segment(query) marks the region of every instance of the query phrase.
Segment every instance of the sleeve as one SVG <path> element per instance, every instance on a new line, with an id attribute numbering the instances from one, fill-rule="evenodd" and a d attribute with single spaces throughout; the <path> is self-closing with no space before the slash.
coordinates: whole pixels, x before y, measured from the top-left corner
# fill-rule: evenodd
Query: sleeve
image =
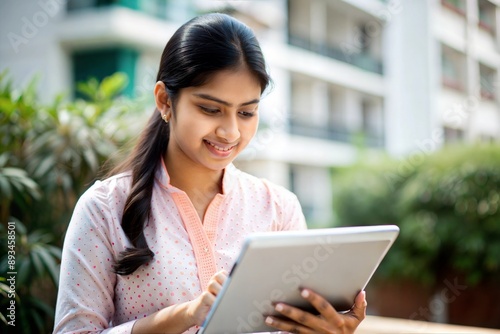
<path id="1" fill-rule="evenodd" d="M 282 230 L 303 230 L 307 229 L 306 221 L 299 201 L 296 195 L 288 191 L 287 197 L 283 204 L 284 208 L 283 213 L 284 217 L 283 221 Z"/>
<path id="2" fill-rule="evenodd" d="M 283 231 L 288 230 L 303 230 L 307 229 L 307 225 L 299 200 L 295 194 L 283 187 L 272 183 L 270 181 L 263 179 L 263 181 L 266 187 L 272 203 L 274 203 L 275 213 L 277 220 L 277 225 L 274 226 L 273 230 Z"/>
<path id="3" fill-rule="evenodd" d="M 109 226 L 112 226 L 113 214 L 109 208 L 107 187 L 94 185 L 79 200 L 74 211 L 66 234 L 64 243 L 56 308 L 54 333 L 131 333 L 135 321 L 126 322 L 117 326 L 111 326 L 115 310 L 114 301 L 114 288 L 116 280 L 116 275 L 112 269 L 114 255 L 110 235 Z"/>

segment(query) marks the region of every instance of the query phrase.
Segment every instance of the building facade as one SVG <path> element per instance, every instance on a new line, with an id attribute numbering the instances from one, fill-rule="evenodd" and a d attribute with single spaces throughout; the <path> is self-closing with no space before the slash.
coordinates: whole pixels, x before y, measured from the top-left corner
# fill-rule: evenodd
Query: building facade
<path id="1" fill-rule="evenodd" d="M 130 81 L 124 93 L 150 105 L 159 61 L 165 43 L 179 25 L 199 13 L 217 10 L 234 15 L 252 27 L 260 39 L 275 86 L 262 102 L 260 129 L 254 141 L 237 162 L 241 168 L 285 186 L 297 194 L 311 226 L 327 226 L 334 218 L 331 208 L 333 186 L 331 180 L 332 167 L 348 165 L 363 157 L 360 152 L 386 151 L 393 155 L 402 156 L 435 150 L 447 142 L 480 140 L 491 141 L 500 139 L 500 91 L 498 75 L 500 68 L 500 0 L 275 0 L 261 1 L 225 0 L 41 0 L 37 1 L 1 1 L 0 5 L 2 37 L 0 41 L 0 72 L 6 67 L 18 84 L 24 83 L 36 73 L 41 73 L 40 97 L 49 99 L 62 91 L 75 96 L 75 83 L 92 76 L 100 79 L 117 71 L 126 72 Z"/>

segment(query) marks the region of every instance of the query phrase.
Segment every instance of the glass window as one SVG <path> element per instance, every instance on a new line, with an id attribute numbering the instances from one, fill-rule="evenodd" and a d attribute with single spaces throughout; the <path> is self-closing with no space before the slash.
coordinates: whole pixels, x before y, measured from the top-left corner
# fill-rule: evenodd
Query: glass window
<path id="1" fill-rule="evenodd" d="M 460 142 L 462 142 L 464 138 L 464 130 L 456 128 L 453 128 L 446 126 L 443 128 L 444 132 L 444 141 L 446 144 L 450 144 Z"/>
<path id="2" fill-rule="evenodd" d="M 442 69 L 442 82 L 444 86 L 452 89 L 460 91 L 464 91 L 466 86 L 466 75 L 465 71 L 466 67 L 465 55 L 445 45 L 441 45 Z"/>
<path id="3" fill-rule="evenodd" d="M 480 82 L 480 89 L 481 97 L 485 99 L 494 100 L 495 98 L 495 85 L 497 74 L 495 70 L 483 64 L 479 64 Z"/>
<path id="4" fill-rule="evenodd" d="M 478 24 L 481 29 L 484 30 L 493 35 L 495 35 L 495 13 L 496 9 L 494 4 L 486 0 L 479 0 L 478 3 L 479 20 Z"/>

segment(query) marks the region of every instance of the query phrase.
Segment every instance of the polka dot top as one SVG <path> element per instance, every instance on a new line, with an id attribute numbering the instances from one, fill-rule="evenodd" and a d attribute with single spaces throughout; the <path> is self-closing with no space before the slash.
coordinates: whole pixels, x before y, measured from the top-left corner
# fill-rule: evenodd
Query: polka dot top
<path id="1" fill-rule="evenodd" d="M 232 165 L 227 166 L 224 174 L 222 194 L 216 195 L 208 207 L 202 223 L 186 193 L 170 184 L 168 174 L 162 160 L 157 170 L 152 198 L 151 217 L 145 227 L 145 235 L 148 245 L 155 255 L 150 262 L 140 267 L 132 274 L 125 276 L 115 274 L 112 269 L 115 260 L 126 247 L 132 246 L 121 227 L 121 218 L 132 180 L 131 173 L 123 173 L 95 183 L 78 201 L 65 236 L 56 309 L 54 333 L 131 333 L 134 321 L 169 306 L 193 300 L 203 291 L 212 275 L 221 269 L 230 270 L 239 253 L 245 236 L 253 232 L 306 229 L 305 220 L 296 196 L 284 188 L 242 172 Z M 185 333 L 195 333 L 197 328 L 193 327 Z"/>

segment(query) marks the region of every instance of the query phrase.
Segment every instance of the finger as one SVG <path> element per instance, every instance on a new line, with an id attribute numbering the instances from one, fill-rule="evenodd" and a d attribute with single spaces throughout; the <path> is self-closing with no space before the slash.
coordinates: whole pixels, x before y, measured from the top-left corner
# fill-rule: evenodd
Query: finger
<path id="1" fill-rule="evenodd" d="M 271 316 L 267 316 L 265 320 L 265 322 L 268 326 L 273 327 L 281 331 L 292 333 L 303 334 L 313 334 L 316 332 L 311 329 L 294 322 L 281 319 Z"/>
<path id="2" fill-rule="evenodd" d="M 211 293 L 206 291 L 202 293 L 200 297 L 200 301 L 202 305 L 211 307 L 215 300 L 215 296 Z"/>
<path id="3" fill-rule="evenodd" d="M 366 298 L 366 293 L 365 291 L 361 291 L 356 297 L 355 299 L 355 303 L 353 307 L 348 314 L 354 317 L 360 321 L 362 321 L 366 316 L 367 303 Z"/>
<path id="4" fill-rule="evenodd" d="M 215 296 L 217 296 L 220 291 L 221 291 L 222 287 L 222 285 L 214 278 L 210 280 L 208 285 L 207 290 L 209 292 Z"/>
<path id="5" fill-rule="evenodd" d="M 221 270 L 212 276 L 208 284 L 207 289 L 209 292 L 215 295 L 219 295 L 218 294 L 222 288 L 222 286 L 226 280 L 227 278 L 227 271 L 223 270 Z"/>
<path id="6" fill-rule="evenodd" d="M 228 272 L 226 270 L 222 270 L 218 272 L 214 275 L 214 277 L 222 286 L 226 280 L 228 276 Z"/>
<path id="7" fill-rule="evenodd" d="M 323 329 L 326 322 L 322 319 L 312 314 L 295 307 L 282 303 L 277 303 L 275 306 L 275 310 L 286 317 L 292 320 L 296 323 L 310 328 Z"/>
<path id="8" fill-rule="evenodd" d="M 344 325 L 344 319 L 335 309 L 329 302 L 320 295 L 309 289 L 302 289 L 301 296 L 312 304 L 317 311 L 330 323 L 336 325 L 334 326 L 340 327 Z"/>

